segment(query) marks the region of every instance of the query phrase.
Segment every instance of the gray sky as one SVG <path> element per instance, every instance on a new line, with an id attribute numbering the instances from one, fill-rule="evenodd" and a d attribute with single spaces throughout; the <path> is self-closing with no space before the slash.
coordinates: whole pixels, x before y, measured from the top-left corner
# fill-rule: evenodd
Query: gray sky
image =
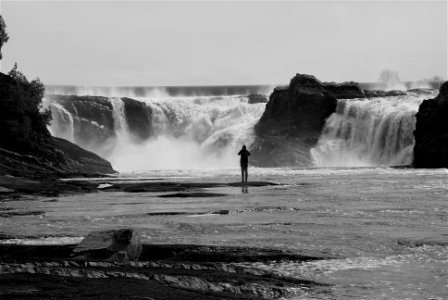
<path id="1" fill-rule="evenodd" d="M 11 40 L 3 48 L 3 72 L 8 71 L 16 60 L 23 72 L 29 77 L 39 76 L 44 83 L 53 84 L 121 86 L 126 85 L 190 85 L 287 83 L 295 73 L 308 73 L 326 81 L 377 81 L 380 71 L 386 68 L 398 71 L 402 80 L 416 80 L 436 75 L 447 76 L 447 1 L 387 2 L 383 1 L 281 2 L 99 2 L 86 1 L 80 2 L 2 1 L 2 11 Z"/>

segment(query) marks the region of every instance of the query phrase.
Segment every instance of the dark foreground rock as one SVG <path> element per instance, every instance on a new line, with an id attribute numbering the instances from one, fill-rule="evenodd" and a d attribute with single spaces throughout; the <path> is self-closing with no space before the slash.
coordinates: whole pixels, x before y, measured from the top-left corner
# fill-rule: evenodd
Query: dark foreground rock
<path id="1" fill-rule="evenodd" d="M 0 296 L 5 297 L 43 299 L 54 298 L 127 299 L 276 299 L 284 297 L 300 296 L 312 290 L 329 289 L 327 284 L 294 277 L 283 276 L 257 267 L 259 263 L 269 264 L 273 262 L 298 262 L 331 258 L 318 253 L 292 252 L 283 250 L 235 247 L 226 247 L 191 245 L 144 245 L 140 263 L 133 264 L 121 264 L 99 261 L 85 263 L 70 260 L 70 254 L 76 245 L 51 246 L 0 245 Z"/>
<path id="2" fill-rule="evenodd" d="M 415 139 L 414 154 L 414 167 L 419 168 L 448 168 L 448 83 L 447 81 L 441 86 L 439 94 L 436 98 L 423 101 L 416 116 L 417 120 L 416 125 L 416 129 L 414 132 Z"/>
<path id="3" fill-rule="evenodd" d="M 101 231 L 91 233 L 85 238 L 81 242 L 73 251 L 73 257 L 78 260 L 81 259 L 86 261 L 95 260 L 122 262 L 126 262 L 138 260 L 142 251 L 142 245 L 138 234 L 133 228 L 124 228 L 124 229 Z"/>

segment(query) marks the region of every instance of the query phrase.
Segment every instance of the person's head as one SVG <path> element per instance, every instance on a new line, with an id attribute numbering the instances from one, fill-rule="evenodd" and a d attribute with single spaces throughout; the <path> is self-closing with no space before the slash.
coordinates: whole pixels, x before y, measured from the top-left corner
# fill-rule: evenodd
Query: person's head
<path id="1" fill-rule="evenodd" d="M 246 150 L 246 145 L 243 145 L 242 149 L 245 150 Z"/>

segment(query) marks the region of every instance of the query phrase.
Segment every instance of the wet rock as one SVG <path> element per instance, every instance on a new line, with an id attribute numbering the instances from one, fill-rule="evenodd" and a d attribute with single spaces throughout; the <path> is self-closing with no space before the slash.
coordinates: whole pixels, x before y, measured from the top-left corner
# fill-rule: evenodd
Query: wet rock
<path id="1" fill-rule="evenodd" d="M 448 168 L 448 83 L 446 81 L 441 87 L 438 96 L 433 99 L 429 99 L 422 102 L 416 115 L 416 129 L 414 132 L 415 139 L 414 154 L 414 160 L 413 165 L 417 168 Z"/>
<path id="2" fill-rule="evenodd" d="M 136 260 L 140 257 L 142 250 L 142 245 L 138 234 L 133 229 L 129 229 L 110 230 L 90 233 L 73 251 L 75 258 L 88 261 L 91 260 L 111 261 L 122 262 L 128 262 L 132 260 Z"/>

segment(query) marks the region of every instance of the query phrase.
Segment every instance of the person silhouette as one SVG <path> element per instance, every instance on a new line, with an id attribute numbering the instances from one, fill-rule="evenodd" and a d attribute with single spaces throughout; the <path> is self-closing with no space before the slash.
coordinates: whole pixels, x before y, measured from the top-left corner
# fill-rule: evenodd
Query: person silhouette
<path id="1" fill-rule="evenodd" d="M 248 172 L 248 157 L 250 156 L 250 152 L 247 150 L 245 145 L 244 144 L 242 148 L 238 153 L 238 154 L 240 157 L 241 174 L 242 178 L 242 185 L 247 184 Z"/>

